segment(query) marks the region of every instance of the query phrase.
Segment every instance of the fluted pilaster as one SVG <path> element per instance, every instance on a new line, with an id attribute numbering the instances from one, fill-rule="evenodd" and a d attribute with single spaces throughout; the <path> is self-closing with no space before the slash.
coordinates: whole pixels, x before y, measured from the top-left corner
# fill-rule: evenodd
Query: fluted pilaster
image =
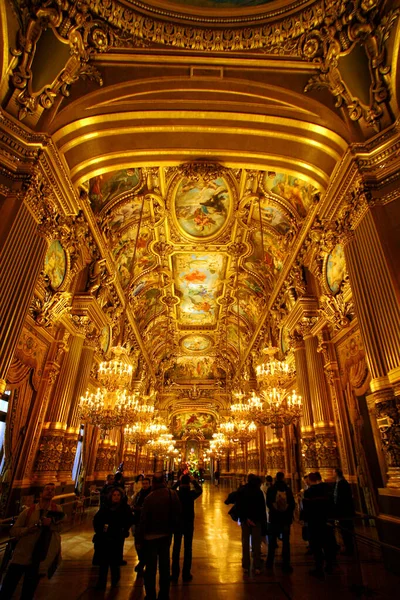
<path id="1" fill-rule="evenodd" d="M 353 296 L 372 380 L 370 385 L 375 401 L 375 414 L 381 427 L 382 442 L 387 468 L 387 487 L 400 488 L 400 453 L 398 441 L 398 433 L 400 426 L 400 293 L 396 279 L 392 273 L 392 266 L 386 255 L 384 243 L 374 217 L 373 211 L 369 209 L 354 231 L 345 240 L 345 255 Z"/>
<path id="2" fill-rule="evenodd" d="M 6 384 L 6 375 L 12 360 L 14 352 L 32 297 L 38 276 L 43 267 L 47 244 L 46 240 L 38 235 L 36 221 L 25 205 L 22 204 L 15 218 L 1 252 L 0 287 L 1 292 L 0 313 L 0 333 L 1 337 L 0 352 L 0 394 L 4 391 Z"/>
<path id="3" fill-rule="evenodd" d="M 306 472 L 318 469 L 318 463 L 316 454 L 314 422 L 310 388 L 307 366 L 307 360 L 304 340 L 300 336 L 296 336 L 292 339 L 293 345 L 296 369 L 296 382 L 299 393 L 302 397 L 302 416 L 301 421 L 302 449 L 303 467 Z"/>
<path id="4" fill-rule="evenodd" d="M 47 414 L 46 420 L 51 423 L 60 423 L 67 426 L 67 421 L 73 395 L 77 380 L 78 371 L 80 371 L 81 366 L 80 362 L 84 340 L 83 336 L 75 335 L 72 339 L 70 344 L 69 351 L 63 362 L 52 402 Z"/>
<path id="5" fill-rule="evenodd" d="M 76 428 L 80 426 L 79 409 L 80 397 L 84 395 L 87 389 L 94 356 L 95 348 L 92 346 L 88 346 L 84 345 L 80 356 L 79 367 L 79 373 L 77 377 L 74 390 L 71 401 L 68 418 L 68 426 Z"/>
<path id="6" fill-rule="evenodd" d="M 400 315 L 399 292 L 394 278 L 391 273 L 371 211 L 368 211 L 354 233 L 354 238 L 345 245 L 345 254 L 355 303 L 372 379 L 371 387 L 373 391 L 388 387 L 390 383 L 400 379 Z"/>
<path id="7" fill-rule="evenodd" d="M 315 437 L 315 447 L 319 470 L 326 479 L 333 478 L 334 470 L 338 465 L 338 459 L 335 429 L 333 419 L 333 414 L 324 371 L 323 357 L 318 351 L 318 341 L 316 337 L 308 335 L 305 339 L 305 345 L 309 383 L 314 421 Z"/>

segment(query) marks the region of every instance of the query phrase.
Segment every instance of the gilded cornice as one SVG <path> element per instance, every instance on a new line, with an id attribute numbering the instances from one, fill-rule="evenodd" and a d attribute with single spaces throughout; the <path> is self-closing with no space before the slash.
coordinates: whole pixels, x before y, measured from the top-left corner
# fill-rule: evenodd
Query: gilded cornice
<path id="1" fill-rule="evenodd" d="M 310 6 L 293 14 L 283 16 L 278 14 L 256 18 L 257 25 L 239 19 L 237 25 L 221 28 L 221 24 L 211 18 L 197 21 L 190 24 L 173 21 L 167 10 L 159 11 L 156 17 L 145 14 L 136 7 L 128 10 L 123 0 L 115 0 L 105 3 L 101 0 L 88 0 L 89 7 L 94 14 L 106 20 L 112 26 L 131 35 L 131 40 L 125 41 L 126 46 L 133 45 L 133 40 L 138 39 L 151 44 L 161 44 L 187 50 L 222 52 L 257 50 L 282 56 L 302 56 L 302 36 L 322 24 L 325 12 L 325 2 L 315 2 Z"/>
<path id="2" fill-rule="evenodd" d="M 143 11 L 147 14 L 154 14 L 161 18 L 165 18 L 195 23 L 214 24 L 219 24 L 238 23 L 242 24 L 275 19 L 294 12 L 300 8 L 315 2 L 315 0 L 277 0 L 270 6 L 266 7 L 265 5 L 249 7 L 244 6 L 237 9 L 230 9 L 228 15 L 209 8 L 199 8 L 188 5 L 184 6 L 178 11 L 168 7 L 164 2 L 148 2 L 137 0 L 125 0 L 125 3 L 136 7 L 139 11 Z"/>
<path id="3" fill-rule="evenodd" d="M 363 181 L 368 183 L 368 188 L 379 190 L 399 177 L 400 169 L 400 119 L 398 118 L 395 123 L 363 144 L 359 143 L 354 143 L 349 146 L 346 152 L 336 166 L 319 206 L 319 216 L 323 219 L 332 221 L 339 216 L 348 202 L 351 191 L 360 186 Z M 397 191 L 391 191 L 388 197 L 381 198 L 383 202 L 388 201 L 396 197 Z"/>
<path id="4" fill-rule="evenodd" d="M 34 133 L 5 112 L 0 107 L 0 155 L 10 170 L 9 178 L 16 182 L 28 185 L 33 172 L 40 174 L 47 187 L 51 190 L 51 195 L 57 206 L 57 211 L 65 215 L 72 215 L 78 213 L 78 201 L 75 189 L 72 184 L 66 168 L 60 157 L 58 149 L 49 135 Z"/>

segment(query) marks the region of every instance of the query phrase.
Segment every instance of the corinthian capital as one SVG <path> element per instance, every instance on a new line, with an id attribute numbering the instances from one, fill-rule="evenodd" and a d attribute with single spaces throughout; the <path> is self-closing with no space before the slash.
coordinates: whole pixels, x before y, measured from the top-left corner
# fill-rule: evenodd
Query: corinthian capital
<path id="1" fill-rule="evenodd" d="M 311 337 L 312 335 L 311 331 L 314 326 L 318 320 L 318 317 L 314 316 L 304 316 L 300 321 L 297 326 L 297 330 L 300 335 L 304 338 L 305 337 Z"/>

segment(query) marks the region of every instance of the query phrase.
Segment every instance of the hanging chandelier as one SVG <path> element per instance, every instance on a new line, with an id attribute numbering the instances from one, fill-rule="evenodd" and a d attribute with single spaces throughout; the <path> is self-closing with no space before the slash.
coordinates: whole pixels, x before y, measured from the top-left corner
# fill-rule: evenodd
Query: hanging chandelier
<path id="1" fill-rule="evenodd" d="M 221 431 L 213 434 L 213 438 L 211 442 L 210 443 L 210 449 L 212 445 L 212 447 L 219 452 L 223 450 L 228 450 L 233 448 L 234 447 L 234 443 L 226 436 L 226 434 Z"/>
<path id="2" fill-rule="evenodd" d="M 85 396 L 80 398 L 80 415 L 82 419 L 99 428 L 101 439 L 107 437 L 112 429 L 134 421 L 142 405 L 138 402 L 138 394 L 129 394 L 126 389 L 131 380 L 133 369 L 132 365 L 128 363 L 127 350 L 121 346 L 116 346 L 111 349 L 112 359 L 100 363 L 98 371 L 98 378 L 100 385 L 95 392 L 87 391 Z"/>
<path id="3" fill-rule="evenodd" d="M 166 425 L 158 421 L 147 423 L 143 420 L 126 426 L 124 430 L 124 436 L 126 441 L 131 444 L 136 444 L 140 446 L 143 446 L 163 433 L 167 433 L 168 429 Z"/>
<path id="4" fill-rule="evenodd" d="M 154 455 L 159 456 L 165 456 L 170 446 L 174 446 L 175 442 L 172 434 L 164 433 L 157 438 L 149 442 L 148 445 L 149 448 Z"/>
<path id="5" fill-rule="evenodd" d="M 232 420 L 221 423 L 219 427 L 221 432 L 223 432 L 230 441 L 236 443 L 245 444 L 252 440 L 256 436 L 257 430 L 257 425 L 253 422 L 249 422 L 243 419 L 239 420 Z"/>
<path id="6" fill-rule="evenodd" d="M 273 388 L 262 393 L 264 401 L 261 405 L 257 404 L 252 411 L 252 416 L 257 423 L 264 426 L 268 425 L 277 430 L 294 423 L 298 422 L 301 416 L 301 411 L 302 397 L 293 390 L 291 394 L 287 394 L 286 391 L 278 388 Z"/>
<path id="7" fill-rule="evenodd" d="M 95 393 L 87 391 L 85 396 L 82 396 L 80 400 L 80 415 L 83 420 L 99 428 L 101 440 L 106 438 L 114 427 L 119 427 L 130 421 L 134 420 L 137 412 L 137 399 L 136 395 L 128 395 L 126 391 L 120 391 L 110 392 L 102 388 L 98 388 Z"/>
<path id="8" fill-rule="evenodd" d="M 98 376 L 99 381 L 108 391 L 115 391 L 129 386 L 133 371 L 133 367 L 127 360 L 123 360 L 122 357 L 127 355 L 127 350 L 121 346 L 115 346 L 111 349 L 112 359 L 99 363 Z"/>
<path id="9" fill-rule="evenodd" d="M 268 359 L 262 360 L 256 365 L 256 373 L 257 379 L 264 387 L 273 388 L 283 388 L 287 386 L 293 378 L 295 374 L 295 368 L 286 360 L 278 360 L 274 358 L 279 349 L 270 345 L 263 349 L 262 353 L 268 357 Z"/>

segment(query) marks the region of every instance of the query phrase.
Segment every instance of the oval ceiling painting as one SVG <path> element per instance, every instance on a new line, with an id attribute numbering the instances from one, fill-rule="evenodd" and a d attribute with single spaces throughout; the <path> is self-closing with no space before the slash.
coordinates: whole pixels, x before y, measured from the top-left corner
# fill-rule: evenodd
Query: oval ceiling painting
<path id="1" fill-rule="evenodd" d="M 219 177 L 211 181 L 206 182 L 198 181 L 194 181 L 189 178 L 183 178 L 179 183 L 176 189 L 175 198 L 175 215 L 178 225 L 184 234 L 192 238 L 208 238 L 216 236 L 219 233 L 226 223 L 231 210 L 231 197 L 228 186 L 224 178 Z"/>
<path id="2" fill-rule="evenodd" d="M 181 342 L 183 349 L 190 352 L 203 352 L 209 349 L 212 343 L 210 338 L 202 335 L 193 334 L 184 337 Z"/>
<path id="3" fill-rule="evenodd" d="M 67 259 L 65 251 L 59 240 L 54 240 L 51 244 L 46 254 L 45 259 L 44 271 L 48 278 L 51 286 L 54 290 L 58 289 L 63 282 L 66 274 L 67 266 Z"/>
<path id="4" fill-rule="evenodd" d="M 328 257 L 326 264 L 326 277 L 328 285 L 333 295 L 336 295 L 339 291 L 343 280 L 346 274 L 346 268 L 344 252 L 343 246 L 339 243 L 333 250 L 331 254 Z"/>

